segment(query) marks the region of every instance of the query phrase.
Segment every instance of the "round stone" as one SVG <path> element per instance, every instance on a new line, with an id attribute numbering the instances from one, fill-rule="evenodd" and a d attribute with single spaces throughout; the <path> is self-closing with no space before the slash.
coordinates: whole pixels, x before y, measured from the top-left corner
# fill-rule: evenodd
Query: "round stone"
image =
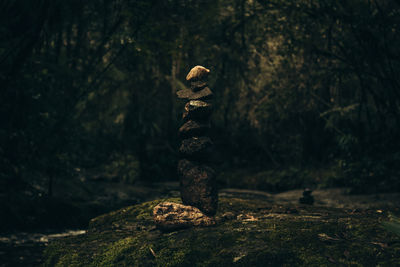
<path id="1" fill-rule="evenodd" d="M 208 137 L 202 136 L 204 137 L 193 137 L 186 139 L 183 140 L 179 149 L 180 153 L 185 157 L 193 159 L 203 159 L 203 160 L 210 156 L 211 152 L 212 152 L 213 144 L 210 138 Z"/>
<path id="2" fill-rule="evenodd" d="M 183 114 L 183 119 L 184 121 L 193 120 L 198 120 L 203 121 L 208 120 L 212 112 L 212 104 L 199 100 L 190 100 L 185 106 L 185 110 Z"/>
<path id="3" fill-rule="evenodd" d="M 201 123 L 196 121 L 190 120 L 180 127 L 179 132 L 180 136 L 184 138 L 192 137 L 197 136 L 201 136 L 206 134 L 210 127 L 211 126 L 207 123 Z"/>

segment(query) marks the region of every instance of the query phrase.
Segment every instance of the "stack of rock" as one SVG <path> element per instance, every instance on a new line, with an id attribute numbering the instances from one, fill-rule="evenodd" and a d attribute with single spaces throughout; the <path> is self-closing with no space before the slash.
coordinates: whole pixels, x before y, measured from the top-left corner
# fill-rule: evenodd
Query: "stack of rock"
<path id="1" fill-rule="evenodd" d="M 181 193 L 183 204 L 196 207 L 207 215 L 213 215 L 217 212 L 218 198 L 215 177 L 215 171 L 207 164 L 212 155 L 213 143 L 207 135 L 210 125 L 210 118 L 212 111 L 212 105 L 210 102 L 213 97 L 213 94 L 207 85 L 206 79 L 210 71 L 202 66 L 195 66 L 189 73 L 186 78 L 191 84 L 190 89 L 181 90 L 177 94 L 179 98 L 188 100 L 183 115 L 183 124 L 179 131 L 182 141 L 179 151 L 183 158 L 178 162 L 178 173 L 180 177 Z"/>
<path id="2" fill-rule="evenodd" d="M 216 186 L 215 172 L 208 164 L 212 155 L 213 143 L 207 135 L 210 125 L 210 118 L 212 111 L 212 106 L 211 101 L 213 97 L 212 91 L 208 88 L 206 80 L 210 71 L 202 66 L 195 66 L 189 73 L 186 78 L 191 84 L 190 89 L 185 89 L 177 92 L 178 98 L 188 100 L 185 106 L 182 118 L 183 124 L 179 130 L 179 134 L 182 139 L 181 145 L 179 149 L 182 159 L 178 162 L 178 173 L 180 178 L 181 196 L 184 205 L 169 203 L 163 203 L 156 206 L 153 211 L 154 220 L 159 227 L 171 229 L 176 225 L 175 229 L 181 226 L 206 226 L 213 225 L 214 221 L 212 217 L 216 213 L 218 205 L 218 194 Z"/>
<path id="3" fill-rule="evenodd" d="M 307 188 L 305 188 L 303 192 L 303 197 L 300 198 L 299 201 L 301 204 L 305 204 L 312 205 L 314 202 L 314 197 L 311 195 L 312 191 L 311 189 Z"/>

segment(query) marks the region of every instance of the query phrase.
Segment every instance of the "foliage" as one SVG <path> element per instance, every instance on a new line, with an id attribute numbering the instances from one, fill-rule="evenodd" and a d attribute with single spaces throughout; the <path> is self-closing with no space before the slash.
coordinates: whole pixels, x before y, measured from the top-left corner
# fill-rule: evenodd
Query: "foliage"
<path id="1" fill-rule="evenodd" d="M 226 0 L 178 1 L 110 1 L 35 1 L 18 0 L 1 3 L 0 80 L 2 86 L 0 111 L 2 124 L 0 131 L 0 178 L 9 181 L 17 179 L 39 184 L 51 194 L 52 179 L 56 176 L 68 177 L 70 170 L 76 167 L 90 168 L 109 165 L 115 153 L 131 155 L 139 161 L 140 179 L 147 181 L 174 179 L 178 145 L 177 132 L 182 104 L 176 100 L 175 92 L 185 87 L 185 75 L 192 66 L 199 64 L 211 69 L 210 86 L 215 92 L 215 107 L 212 136 L 224 160 L 224 168 L 282 169 L 289 165 L 298 168 L 329 165 L 337 161 L 349 178 L 347 184 L 362 192 L 367 187 L 382 190 L 399 190 L 398 173 L 400 115 L 399 44 L 400 7 L 397 1 L 355 0 L 340 2 L 295 0 L 291 1 Z M 40 177 L 45 177 L 49 180 L 43 183 Z"/>

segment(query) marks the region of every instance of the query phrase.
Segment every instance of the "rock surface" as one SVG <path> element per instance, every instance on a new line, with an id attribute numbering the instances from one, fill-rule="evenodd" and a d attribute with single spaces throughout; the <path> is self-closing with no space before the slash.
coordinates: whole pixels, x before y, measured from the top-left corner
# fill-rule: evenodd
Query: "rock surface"
<path id="1" fill-rule="evenodd" d="M 193 137 L 186 139 L 183 140 L 181 145 L 179 149 L 179 151 L 184 157 L 196 159 L 203 159 L 210 154 L 210 150 L 213 146 L 213 144 L 210 138 L 208 137 L 202 136 L 204 137 Z"/>
<path id="2" fill-rule="evenodd" d="M 190 89 L 195 92 L 201 90 L 207 86 L 207 83 L 203 81 L 193 81 L 192 80 Z"/>
<path id="3" fill-rule="evenodd" d="M 303 205 L 276 205 L 267 200 L 236 198 L 221 198 L 219 210 L 216 216 L 217 226 L 191 228 L 167 232 L 160 231 L 155 228 L 152 216 L 153 208 L 163 201 L 179 202 L 177 199 L 158 200 L 124 208 L 98 217 L 91 221 L 87 234 L 55 241 L 47 247 L 44 256 L 44 266 L 217 266 L 394 266 L 398 266 L 400 262 L 400 237 L 384 229 L 381 223 L 390 219 L 387 210 L 351 210 Z"/>
<path id="4" fill-rule="evenodd" d="M 198 66 L 193 67 L 187 75 L 186 78 L 187 81 L 195 81 L 202 80 L 206 78 L 210 72 L 210 70 L 202 66 L 196 65 Z"/>
<path id="5" fill-rule="evenodd" d="M 218 205 L 218 196 L 216 184 L 215 173 L 212 168 L 204 164 L 183 159 L 178 162 L 178 174 L 180 178 L 181 197 L 184 204 L 199 207 L 199 209 L 208 215 L 213 215 L 216 213 Z"/>
<path id="6" fill-rule="evenodd" d="M 190 227 L 195 226 L 210 226 L 215 225 L 215 221 L 212 217 L 207 216 L 198 209 L 194 207 L 172 202 L 164 202 L 157 205 L 153 210 L 153 218 L 158 228 L 165 230 L 171 230 Z"/>
<path id="7" fill-rule="evenodd" d="M 185 106 L 185 110 L 182 117 L 184 121 L 191 120 L 196 120 L 203 121 L 208 120 L 212 112 L 212 105 L 206 102 L 198 100 L 190 100 Z"/>
<path id="8" fill-rule="evenodd" d="M 190 120 L 180 127 L 179 132 L 179 133 L 182 138 L 186 138 L 196 136 L 201 136 L 206 134 L 210 127 L 211 126 L 207 123 L 202 123 L 191 120 Z"/>
<path id="9" fill-rule="evenodd" d="M 207 86 L 199 91 L 195 92 L 189 89 L 184 89 L 177 92 L 178 99 L 179 98 L 183 99 L 196 100 L 209 100 L 213 98 L 213 93 Z"/>

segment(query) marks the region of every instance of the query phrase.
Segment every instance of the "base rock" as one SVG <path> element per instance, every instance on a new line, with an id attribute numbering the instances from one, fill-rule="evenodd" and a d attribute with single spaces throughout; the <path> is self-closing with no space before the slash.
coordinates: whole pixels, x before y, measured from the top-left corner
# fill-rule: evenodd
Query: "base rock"
<path id="1" fill-rule="evenodd" d="M 158 227 L 165 230 L 171 230 L 196 226 L 210 226 L 215 225 L 215 220 L 201 212 L 198 208 L 191 206 L 170 202 L 163 202 L 154 207 L 153 212 L 153 218 L 157 226 Z"/>
<path id="2" fill-rule="evenodd" d="M 197 207 L 203 212 L 208 215 L 215 215 L 218 207 L 218 194 L 216 184 L 215 170 L 205 164 L 201 164 L 196 162 L 183 159 L 178 162 L 178 173 L 180 177 L 181 195 L 182 202 L 186 205 Z"/>

